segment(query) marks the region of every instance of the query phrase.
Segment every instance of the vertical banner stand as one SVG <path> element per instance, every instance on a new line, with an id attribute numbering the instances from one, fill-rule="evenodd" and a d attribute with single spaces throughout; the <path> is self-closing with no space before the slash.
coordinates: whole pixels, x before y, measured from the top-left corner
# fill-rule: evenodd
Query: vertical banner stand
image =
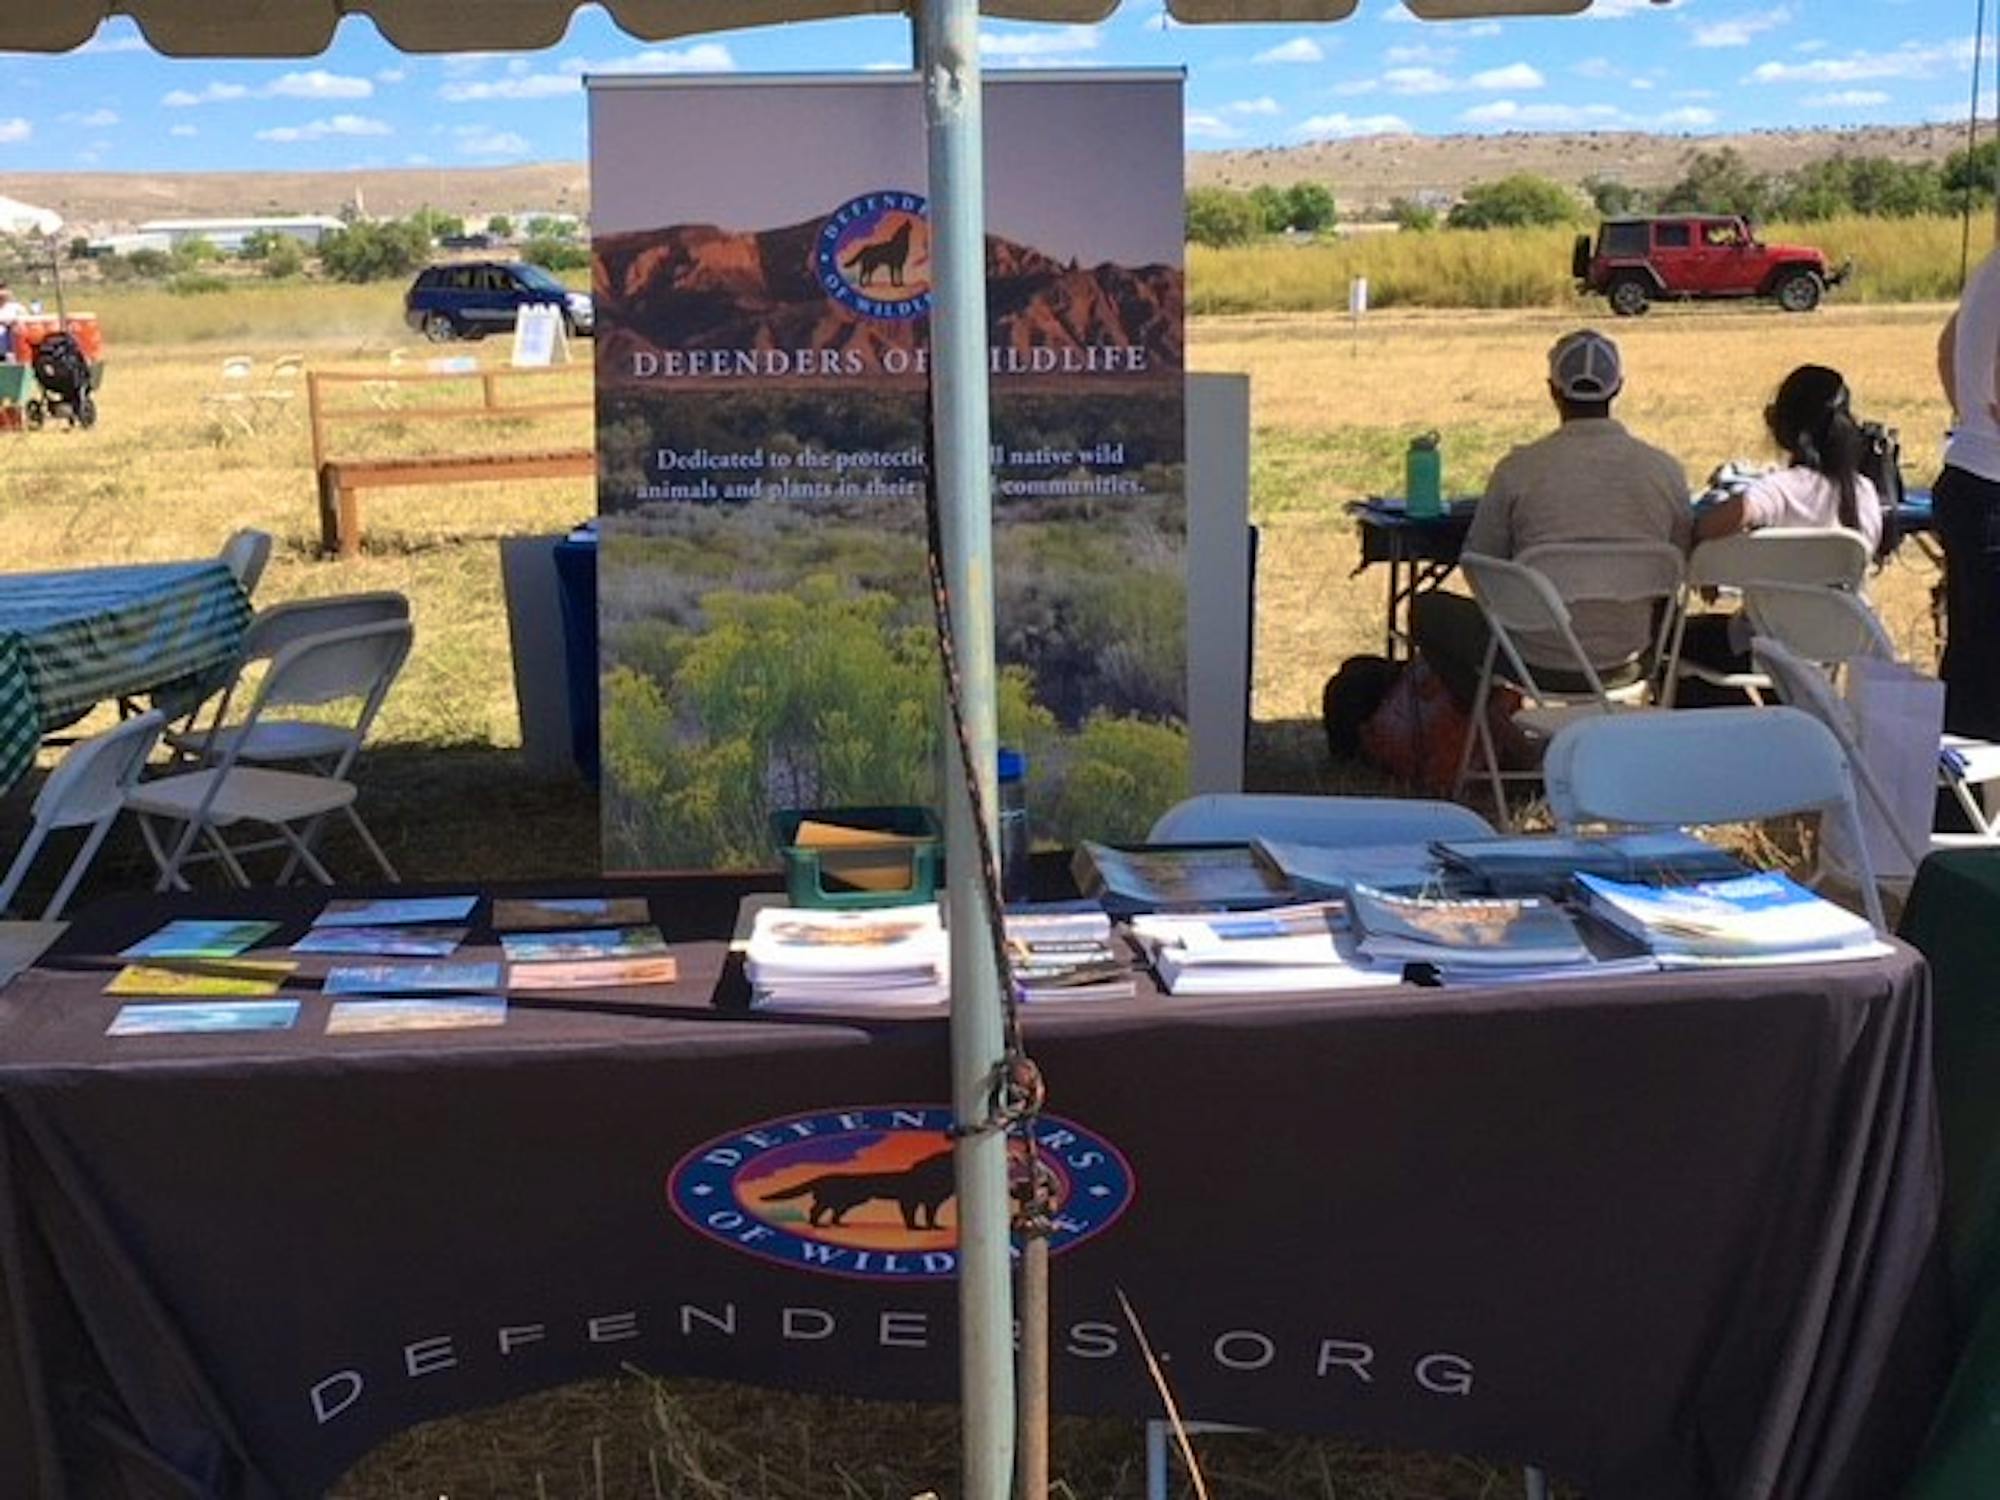
<path id="1" fill-rule="evenodd" d="M 930 456 L 940 502 L 945 588 L 954 613 L 956 666 L 963 689 L 969 751 L 988 818 L 996 805 L 997 743 L 985 258 L 983 143 L 977 0 L 924 0 L 917 37 L 927 141 L 934 298 L 930 321 L 935 446 Z M 1002 1015 L 990 926 L 982 919 L 985 891 L 975 816 L 955 747 L 948 738 L 940 777 L 945 790 L 952 999 L 950 1024 L 958 1217 L 963 1500 L 1007 1500 L 1014 1463 L 1014 1385 L 1007 1133 L 975 1128 L 988 1120 L 1004 1057 Z M 997 830 L 989 826 L 987 846 L 997 848 Z"/>

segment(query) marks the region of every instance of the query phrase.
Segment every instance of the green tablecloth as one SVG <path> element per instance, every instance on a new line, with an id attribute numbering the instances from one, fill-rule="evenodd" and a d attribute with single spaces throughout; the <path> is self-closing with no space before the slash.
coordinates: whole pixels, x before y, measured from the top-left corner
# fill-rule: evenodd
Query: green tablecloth
<path id="1" fill-rule="evenodd" d="M 0 792 L 24 775 L 43 735 L 109 699 L 150 691 L 221 666 L 233 658 L 251 615 L 249 602 L 221 560 L 141 565 L 53 573 L 0 575 Z"/>
<path id="2" fill-rule="evenodd" d="M 1918 1474 L 1907 1493 L 1911 1500 L 1989 1500 L 2000 1493 L 2000 850 L 1969 850 L 1931 856 L 1920 868 L 1900 934 L 1926 954 L 1932 969 L 1935 1001 L 1935 1062 L 1945 1162 L 1948 1243 L 1965 1344 Z"/>

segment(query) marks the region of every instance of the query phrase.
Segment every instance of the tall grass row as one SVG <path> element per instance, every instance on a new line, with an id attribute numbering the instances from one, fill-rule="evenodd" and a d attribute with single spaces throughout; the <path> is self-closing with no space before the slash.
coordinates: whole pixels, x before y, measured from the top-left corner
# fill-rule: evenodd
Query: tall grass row
<path id="1" fill-rule="evenodd" d="M 1398 232 L 1297 244 L 1276 241 L 1224 249 L 1189 247 L 1188 306 L 1196 314 L 1344 310 L 1352 278 L 1367 276 L 1372 307 L 1479 308 L 1572 308 L 1581 304 L 1569 271 L 1577 227 L 1509 230 Z M 1843 300 L 1865 303 L 1945 300 L 1957 295 L 1962 228 L 1956 217 L 1893 220 L 1850 217 L 1806 225 L 1771 224 L 1763 230 L 1768 241 L 1817 245 L 1837 263 L 1852 257 L 1855 275 L 1837 294 Z M 1977 259 L 1994 245 L 1991 226 L 1982 214 L 1974 226 L 1970 253 Z"/>

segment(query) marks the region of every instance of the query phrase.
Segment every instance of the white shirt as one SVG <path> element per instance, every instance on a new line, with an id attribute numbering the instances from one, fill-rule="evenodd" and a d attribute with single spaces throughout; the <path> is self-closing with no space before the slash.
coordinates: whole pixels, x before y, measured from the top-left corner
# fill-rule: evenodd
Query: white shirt
<path id="1" fill-rule="evenodd" d="M 2000 250 L 1994 252 L 1970 275 L 1959 304 L 1954 356 L 1957 415 L 1945 453 L 1945 463 L 1990 482 L 2000 482 L 2000 427 L 1991 410 L 1996 398 L 1996 364 L 2000 362 Z"/>
<path id="2" fill-rule="evenodd" d="M 1838 489 L 1831 479 L 1810 467 L 1799 465 L 1770 471 L 1754 480 L 1743 493 L 1744 528 L 1787 527 L 1834 528 L 1840 526 Z M 1856 527 L 1873 553 L 1879 543 L 1882 527 L 1881 503 L 1877 491 L 1867 476 L 1856 476 Z"/>
<path id="3" fill-rule="evenodd" d="M 5 301 L 0 301 L 0 325 L 15 323 L 29 316 L 29 310 L 25 305 L 17 300 L 10 299 Z"/>

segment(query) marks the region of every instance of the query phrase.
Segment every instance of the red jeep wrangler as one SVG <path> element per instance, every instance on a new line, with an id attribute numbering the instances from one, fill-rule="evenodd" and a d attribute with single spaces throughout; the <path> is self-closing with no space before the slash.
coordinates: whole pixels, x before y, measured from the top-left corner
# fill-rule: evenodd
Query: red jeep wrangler
<path id="1" fill-rule="evenodd" d="M 1624 317 L 1642 314 L 1652 300 L 1770 297 L 1788 312 L 1808 312 L 1817 307 L 1825 290 L 1840 284 L 1850 274 L 1851 264 L 1832 270 L 1823 252 L 1813 247 L 1762 244 L 1745 218 L 1723 215 L 1681 215 L 1610 220 L 1602 224 L 1594 247 L 1590 236 L 1577 237 L 1572 264 L 1580 292 L 1606 294 L 1614 312 Z"/>

